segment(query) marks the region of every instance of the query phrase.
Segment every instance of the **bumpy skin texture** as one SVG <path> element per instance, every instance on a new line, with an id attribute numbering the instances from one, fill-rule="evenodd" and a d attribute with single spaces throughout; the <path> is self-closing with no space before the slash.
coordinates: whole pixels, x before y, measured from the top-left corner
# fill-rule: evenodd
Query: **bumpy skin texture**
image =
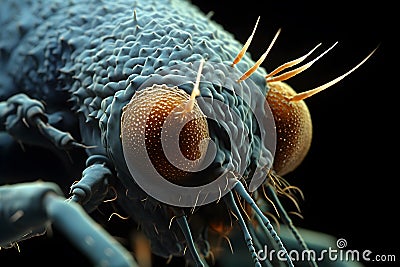
<path id="1" fill-rule="evenodd" d="M 63 112 L 64 126 L 68 125 L 68 131 L 81 133 L 76 138 L 86 145 L 96 147 L 87 150 L 88 155 L 105 155 L 118 180 L 114 182 L 119 194 L 119 203 L 134 220 L 139 223 L 146 234 L 151 240 L 154 253 L 164 256 L 184 255 L 185 241 L 175 223 L 169 228 L 171 214 L 170 208 L 151 199 L 145 202 L 147 195 L 135 184 L 126 167 L 119 138 L 122 107 L 128 103 L 136 91 L 153 84 L 165 84 L 179 87 L 190 93 L 197 69 L 192 64 L 203 58 L 207 60 L 201 84 L 201 96 L 224 102 L 241 117 L 242 124 L 230 123 L 223 134 L 220 125 L 210 124 L 210 136 L 217 143 L 218 151 L 214 163 L 200 175 L 209 177 L 216 176 L 229 164 L 233 164 L 233 169 L 249 175 L 259 168 L 272 165 L 272 153 L 261 144 L 259 133 L 253 116 L 244 102 L 253 103 L 254 108 L 263 107 L 264 99 L 251 99 L 251 90 L 259 90 L 264 96 L 268 89 L 265 82 L 265 72 L 261 67 L 247 80 L 239 84 L 229 77 L 233 72 L 242 73 L 255 63 L 246 55 L 235 68 L 229 66 L 242 45 L 190 3 L 182 0 L 138 1 L 117 0 L 103 1 L 55 0 L 51 1 L 2 1 L 0 23 L 3 29 L 0 33 L 0 102 L 21 91 L 45 102 L 47 113 Z M 251 146 L 242 151 L 243 147 L 229 147 L 227 136 L 248 136 Z M 232 161 L 228 152 L 231 148 L 235 154 L 242 155 L 238 162 Z M 194 236 L 200 248 L 206 249 L 206 245 L 195 231 Z M 210 110 L 223 116 L 229 118 L 229 113 L 221 110 Z M 232 90 L 243 92 L 241 99 Z M 211 109 L 212 105 L 203 104 L 203 109 Z M 221 77 L 217 82 L 214 77 Z"/>

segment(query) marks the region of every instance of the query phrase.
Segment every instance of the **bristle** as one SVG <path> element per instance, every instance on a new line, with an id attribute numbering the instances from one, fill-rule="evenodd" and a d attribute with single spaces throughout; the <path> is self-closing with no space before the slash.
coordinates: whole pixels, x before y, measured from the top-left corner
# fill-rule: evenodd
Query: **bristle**
<path id="1" fill-rule="evenodd" d="M 281 29 L 279 29 L 275 35 L 273 39 L 265 53 L 258 59 L 256 63 L 239 78 L 237 82 L 240 82 L 246 80 L 249 76 L 255 72 L 265 59 L 268 54 L 273 46 L 276 40 L 280 33 Z"/>
<path id="2" fill-rule="evenodd" d="M 295 69 L 282 74 L 278 76 L 272 77 L 267 77 L 267 82 L 272 82 L 283 81 L 288 79 L 302 72 L 310 67 L 319 59 L 332 49 L 338 42 L 337 42 L 329 48 L 316 58 L 308 63 L 302 66 Z"/>
<path id="3" fill-rule="evenodd" d="M 377 46 L 371 53 L 358 64 L 347 72 L 333 80 L 318 87 L 295 95 L 290 98 L 289 101 L 298 101 L 303 100 L 330 87 L 343 79 L 347 76 L 354 71 L 369 59 L 378 48 Z"/>
<path id="4" fill-rule="evenodd" d="M 291 61 L 285 63 L 278 67 L 267 75 L 266 74 L 266 78 L 267 78 L 271 77 L 284 70 L 300 63 L 303 61 L 314 51 L 322 44 L 320 43 L 316 46 L 310 51 L 305 55 L 301 57 Z"/>
<path id="5" fill-rule="evenodd" d="M 251 42 L 257 27 L 260 17 L 258 17 L 258 18 L 255 25 L 251 35 L 250 36 L 243 47 L 240 51 L 236 57 L 233 61 L 231 65 L 232 67 L 236 64 L 242 59 L 248 48 Z"/>

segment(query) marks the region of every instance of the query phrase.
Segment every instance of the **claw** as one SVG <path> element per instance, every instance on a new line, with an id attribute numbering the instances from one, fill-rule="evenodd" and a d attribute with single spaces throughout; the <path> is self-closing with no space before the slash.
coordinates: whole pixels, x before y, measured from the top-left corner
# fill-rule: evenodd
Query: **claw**
<path id="1" fill-rule="evenodd" d="M 88 148 L 84 145 L 79 143 L 72 137 L 70 133 L 61 131 L 54 127 L 49 124 L 42 121 L 41 118 L 37 117 L 34 121 L 41 134 L 54 144 L 56 147 L 64 150 L 68 150 L 74 148 L 72 147 L 81 148 Z"/>

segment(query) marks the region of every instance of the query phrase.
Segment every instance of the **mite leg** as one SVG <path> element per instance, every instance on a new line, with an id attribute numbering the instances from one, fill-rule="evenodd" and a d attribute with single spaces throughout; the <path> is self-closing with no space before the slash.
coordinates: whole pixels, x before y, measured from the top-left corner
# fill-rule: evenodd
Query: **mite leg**
<path id="1" fill-rule="evenodd" d="M 50 192 L 61 195 L 62 193 L 56 184 L 50 183 L 34 182 L 36 183 L 22 183 L 15 185 L 5 185 L 0 187 L 0 248 L 9 245 L 15 242 L 27 239 L 33 236 L 40 235 L 45 233 L 46 226 L 49 222 L 45 211 L 43 208 L 42 202 L 44 195 Z"/>
<path id="2" fill-rule="evenodd" d="M 261 267 L 261 265 L 257 257 L 257 256 L 253 243 L 252 238 L 249 232 L 245 222 L 234 200 L 232 192 L 229 192 L 224 198 L 225 202 L 227 205 L 231 210 L 238 220 L 238 222 L 243 232 L 246 243 L 253 260 L 256 267 Z"/>
<path id="3" fill-rule="evenodd" d="M 92 155 L 87 159 L 86 164 L 87 167 L 85 169 L 82 173 L 82 178 L 76 183 L 71 186 L 71 200 L 80 204 L 84 207 L 87 212 L 91 212 L 98 207 L 107 195 L 108 190 L 109 180 L 112 176 L 112 173 L 107 164 L 109 161 L 107 157 L 103 155 Z"/>
<path id="4" fill-rule="evenodd" d="M 60 130 L 71 129 L 72 134 L 77 135 L 77 118 L 72 113 L 67 110 L 61 110 L 48 114 L 44 112 L 44 104 L 23 94 L 18 94 L 0 102 L 0 184 L 34 181 L 39 177 L 44 180 L 50 180 L 56 177 L 61 188 L 68 188 L 71 184 L 70 177 L 75 177 L 80 174 L 76 170 L 82 169 L 83 162 L 77 161 L 73 163 L 70 156 L 86 158 L 83 149 L 64 151 L 72 146 L 73 138 L 67 133 Z M 48 166 L 45 168 L 41 168 L 37 166 Z M 65 171 L 59 173 L 60 168 Z"/>
<path id="5" fill-rule="evenodd" d="M 64 132 L 54 127 L 48 123 L 50 115 L 45 113 L 45 107 L 40 101 L 33 99 L 24 94 L 17 94 L 0 103 L 0 131 L 6 131 L 17 140 L 24 143 L 42 146 L 50 148 L 54 146 L 62 150 L 67 150 L 76 147 L 85 147 L 78 143 L 68 132 Z"/>
<path id="6" fill-rule="evenodd" d="M 249 224 L 248 227 L 249 232 L 253 239 L 255 248 L 257 248 L 257 253 L 259 253 L 259 251 L 263 251 L 264 248 L 263 245 L 264 244 L 273 244 L 272 242 L 262 242 L 257 235 L 253 226 L 254 225 Z M 266 259 L 265 260 L 261 259 L 260 260 L 261 265 L 264 267 L 279 267 L 284 265 L 279 262 L 277 262 L 274 264 L 271 260 L 266 257 Z"/>
<path id="7" fill-rule="evenodd" d="M 188 248 L 194 262 L 196 266 L 200 267 L 204 267 L 204 265 L 198 253 L 193 240 L 189 225 L 186 218 L 186 214 L 182 216 L 176 217 L 176 220 L 185 237 Z"/>
<path id="8" fill-rule="evenodd" d="M 278 211 L 284 223 L 285 223 L 292 233 L 302 249 L 303 250 L 308 251 L 309 249 L 306 243 L 294 225 L 292 221 L 286 211 L 283 207 L 274 189 L 269 185 L 267 186 L 266 187 L 266 191 L 267 195 L 271 198 L 277 208 Z M 316 267 L 318 265 L 313 257 L 311 257 L 310 262 L 310 266 Z"/>
<path id="9" fill-rule="evenodd" d="M 68 194 L 68 189 L 71 184 L 71 177 L 79 177 L 84 166 L 84 161 L 87 156 L 83 150 L 75 150 L 66 152 L 55 148 L 51 149 L 39 146 L 34 146 L 27 144 L 20 143 L 5 131 L 0 131 L 0 185 L 5 184 L 34 181 L 40 177 L 41 180 L 56 182 L 64 190 L 64 194 Z M 73 156 L 74 161 L 70 160 Z M 56 177 L 57 181 L 52 180 Z"/>
<path id="10" fill-rule="evenodd" d="M 73 202 L 66 202 L 59 187 L 55 183 L 35 182 L 30 183 L 22 183 L 15 185 L 6 185 L 0 187 L 0 247 L 7 247 L 16 242 L 44 233 L 48 225 L 52 224 L 63 232 L 71 241 L 76 246 L 93 262 L 94 266 L 121 266 L 133 267 L 137 266 L 129 252 L 120 244 L 115 240 L 93 220 L 88 216 L 81 206 Z"/>
<path id="11" fill-rule="evenodd" d="M 274 229 L 272 225 L 268 219 L 262 212 L 251 197 L 246 191 L 244 187 L 241 182 L 237 182 L 234 188 L 234 189 L 239 195 L 245 199 L 245 200 L 252 208 L 261 219 L 261 220 L 272 236 L 276 242 L 286 258 L 287 264 L 292 267 L 294 266 L 292 261 L 287 251 L 280 238 Z"/>

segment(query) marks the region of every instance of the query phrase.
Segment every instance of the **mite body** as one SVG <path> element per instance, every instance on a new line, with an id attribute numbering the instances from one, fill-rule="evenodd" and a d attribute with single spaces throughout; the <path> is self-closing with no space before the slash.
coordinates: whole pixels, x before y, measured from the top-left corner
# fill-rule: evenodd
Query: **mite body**
<path id="1" fill-rule="evenodd" d="M 253 232 L 254 225 L 243 213 L 247 210 L 251 218 L 258 223 L 271 241 L 267 244 L 284 252 L 284 264 L 292 265 L 284 245 L 264 213 L 257 205 L 262 201 L 269 212 L 274 211 L 262 195 L 264 191 L 273 201 L 303 250 L 307 247 L 276 198 L 277 193 L 291 195 L 297 192 L 278 176 L 288 173 L 298 166 L 306 154 L 311 143 L 311 119 L 301 97 L 291 104 L 288 98 L 297 95 L 279 80 L 270 82 L 265 70 L 244 52 L 237 58 L 242 46 L 233 36 L 187 1 L 103 1 L 56 1 L 3 1 L 0 5 L 10 12 L 1 17 L 0 64 L 2 82 L 0 86 L 0 127 L 3 150 L 19 142 L 62 151 L 84 150 L 87 156 L 86 167 L 82 169 L 82 178 L 71 186 L 71 200 L 79 203 L 90 213 L 112 194 L 118 207 L 138 225 L 150 241 L 153 253 L 166 258 L 174 256 L 184 257 L 193 265 L 204 265 L 212 252 L 207 235 L 208 230 L 224 224 L 224 229 L 237 220 L 244 236 L 244 240 L 255 265 L 268 264 L 259 260 L 255 252 L 260 244 Z M 221 220 L 213 213 L 215 209 L 228 211 Z M 243 199 L 247 204 L 242 211 L 239 204 Z"/>

